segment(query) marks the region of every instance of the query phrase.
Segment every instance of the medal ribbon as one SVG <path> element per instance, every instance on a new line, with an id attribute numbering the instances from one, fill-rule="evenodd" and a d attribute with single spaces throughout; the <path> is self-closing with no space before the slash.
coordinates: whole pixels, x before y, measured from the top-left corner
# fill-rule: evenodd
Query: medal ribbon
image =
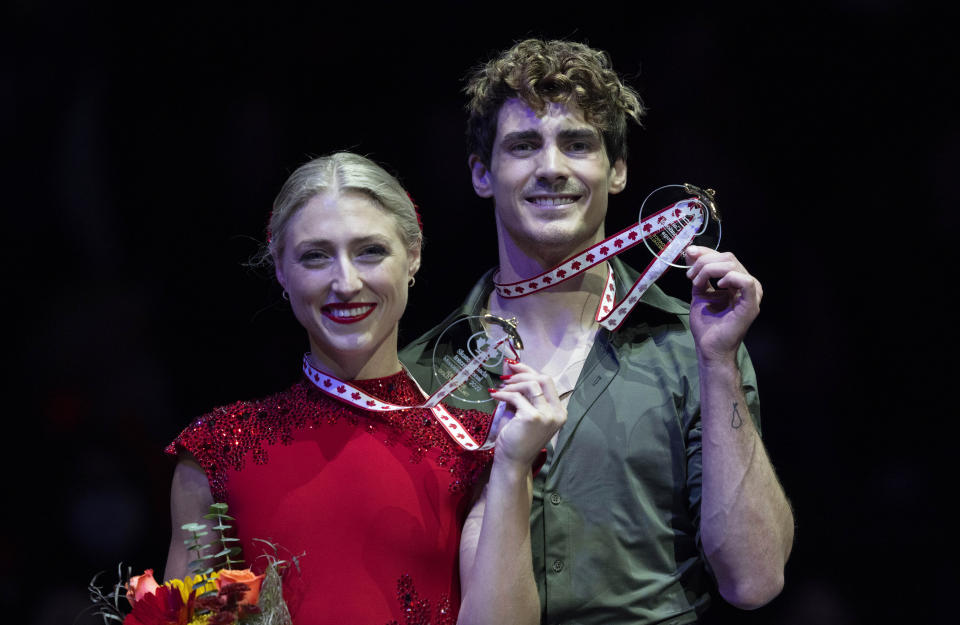
<path id="1" fill-rule="evenodd" d="M 489 342 L 461 369 L 422 404 L 411 406 L 404 406 L 382 401 L 347 382 L 313 367 L 309 360 L 309 353 L 304 355 L 302 369 L 308 380 L 318 389 L 326 394 L 339 400 L 365 410 L 379 412 L 415 409 L 430 409 L 437 421 L 460 446 L 471 451 L 487 449 L 493 446 L 493 440 L 482 445 L 475 440 L 458 419 L 439 402 L 468 380 L 471 375 L 498 352 L 499 347 L 511 339 L 507 333 L 498 340 Z"/>
<path id="2" fill-rule="evenodd" d="M 567 259 L 556 266 L 532 278 L 511 283 L 494 283 L 499 295 L 506 298 L 523 297 L 543 290 L 565 281 L 633 247 L 645 239 L 659 235 L 672 236 L 672 240 L 658 252 L 622 300 L 614 306 L 615 282 L 612 268 L 608 268 L 607 282 L 595 318 L 600 325 L 610 330 L 618 328 L 646 290 L 663 274 L 670 265 L 691 243 L 703 225 L 704 211 L 702 203 L 695 197 L 676 202 L 636 224 L 617 233 Z"/>
<path id="3" fill-rule="evenodd" d="M 512 283 L 494 283 L 498 293 L 505 298 L 523 297 L 563 282 L 631 248 L 646 238 L 665 233 L 674 237 L 654 258 L 621 301 L 614 306 L 615 282 L 612 268 L 608 268 L 607 282 L 595 318 L 600 325 L 611 330 L 618 328 L 643 294 L 693 240 L 703 224 L 704 215 L 702 205 L 695 197 L 671 205 L 640 222 L 571 257 L 555 267 L 533 278 Z M 508 334 L 497 341 L 488 343 L 461 369 L 422 404 L 405 406 L 384 402 L 347 382 L 313 367 L 309 361 L 309 354 L 304 354 L 302 370 L 308 380 L 320 391 L 338 400 L 365 410 L 380 412 L 416 409 L 430 409 L 437 421 L 460 446 L 471 451 L 491 448 L 495 442 L 478 443 L 457 418 L 442 405 L 441 401 L 465 382 L 511 338 Z"/>

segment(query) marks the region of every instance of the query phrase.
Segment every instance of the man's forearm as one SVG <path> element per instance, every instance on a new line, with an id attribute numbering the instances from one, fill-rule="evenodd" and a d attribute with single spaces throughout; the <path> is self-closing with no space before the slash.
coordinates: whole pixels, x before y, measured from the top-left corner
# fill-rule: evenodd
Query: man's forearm
<path id="1" fill-rule="evenodd" d="M 793 541 L 793 515 L 748 409 L 741 385 L 740 373 L 735 360 L 721 362 L 700 363 L 703 480 L 701 506 L 701 533 L 705 554 L 716 575 L 721 594 L 732 604 L 745 609 L 760 607 L 776 596 L 783 587 L 783 572 Z"/>

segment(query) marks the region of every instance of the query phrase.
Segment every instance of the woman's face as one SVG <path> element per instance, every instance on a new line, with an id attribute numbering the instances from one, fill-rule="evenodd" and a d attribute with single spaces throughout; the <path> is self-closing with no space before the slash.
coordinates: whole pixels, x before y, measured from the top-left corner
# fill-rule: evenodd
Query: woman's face
<path id="1" fill-rule="evenodd" d="M 382 377 L 399 371 L 397 355 L 397 326 L 407 304 L 408 280 L 418 271 L 420 260 L 419 249 L 407 250 L 394 217 L 362 193 L 346 192 L 342 194 L 326 193 L 315 196 L 290 218 L 285 234 L 282 256 L 277 265 L 277 278 L 288 293 L 295 316 L 308 332 L 315 365 L 341 377 L 352 378 Z"/>

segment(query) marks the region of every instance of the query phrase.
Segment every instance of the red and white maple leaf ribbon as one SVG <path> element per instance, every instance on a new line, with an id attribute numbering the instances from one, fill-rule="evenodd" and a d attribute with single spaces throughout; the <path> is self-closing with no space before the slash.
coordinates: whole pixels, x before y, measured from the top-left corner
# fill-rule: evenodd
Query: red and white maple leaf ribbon
<path id="1" fill-rule="evenodd" d="M 703 225 L 704 215 L 703 204 L 696 198 L 690 198 L 674 203 L 638 223 L 615 234 L 567 259 L 556 266 L 532 278 L 511 283 L 494 283 L 499 295 L 506 298 L 524 297 L 559 284 L 631 248 L 649 237 L 665 232 L 673 237 L 646 268 L 623 299 L 615 304 L 615 282 L 612 268 L 608 268 L 608 277 L 595 318 L 600 325 L 611 330 L 617 329 L 639 300 L 644 291 L 659 278 L 676 258 L 689 246 Z"/>
<path id="2" fill-rule="evenodd" d="M 490 440 L 481 445 L 467 430 L 460 421 L 441 404 L 442 400 L 468 380 L 483 363 L 496 355 L 500 347 L 510 339 L 510 335 L 505 335 L 496 341 L 491 341 L 481 348 L 473 358 L 422 404 L 411 406 L 399 405 L 384 401 L 335 376 L 323 372 L 313 367 L 309 360 L 309 353 L 304 355 L 302 369 L 308 380 L 319 390 L 332 397 L 365 410 L 380 412 L 426 408 L 432 411 L 437 421 L 459 445 L 468 450 L 473 451 L 493 447 L 494 440 Z"/>

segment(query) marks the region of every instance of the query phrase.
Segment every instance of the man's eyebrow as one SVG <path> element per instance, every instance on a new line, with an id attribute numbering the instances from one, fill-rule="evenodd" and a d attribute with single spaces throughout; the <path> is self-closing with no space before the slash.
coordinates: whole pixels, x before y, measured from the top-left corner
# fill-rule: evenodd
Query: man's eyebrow
<path id="1" fill-rule="evenodd" d="M 530 129 L 526 130 L 516 131 L 505 134 L 502 139 L 502 142 L 527 141 L 539 140 L 542 138 L 540 133 L 535 130 Z"/>
<path id="2" fill-rule="evenodd" d="M 592 128 L 573 128 L 559 131 L 558 136 L 562 139 L 567 141 L 576 140 L 599 140 L 600 136 L 597 130 Z M 541 133 L 536 130 L 528 129 L 508 133 L 503 136 L 502 142 L 507 143 L 529 141 L 538 141 L 542 140 Z"/>
<path id="3" fill-rule="evenodd" d="M 565 140 L 587 140 L 591 139 L 595 140 L 600 138 L 599 132 L 592 128 L 578 128 L 559 131 L 558 135 Z"/>

